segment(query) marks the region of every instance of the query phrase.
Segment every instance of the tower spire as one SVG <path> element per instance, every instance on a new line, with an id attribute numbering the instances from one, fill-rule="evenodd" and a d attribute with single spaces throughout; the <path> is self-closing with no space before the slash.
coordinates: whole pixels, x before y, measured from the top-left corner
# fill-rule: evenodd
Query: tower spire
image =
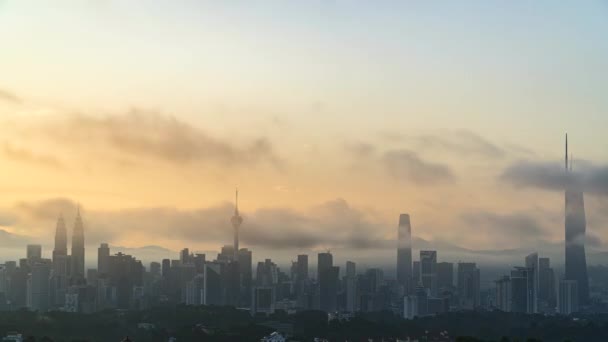
<path id="1" fill-rule="evenodd" d="M 568 160 L 568 135 L 566 132 L 565 141 L 565 169 L 567 172 L 569 167 Z"/>
<path id="2" fill-rule="evenodd" d="M 238 188 L 236 188 L 235 199 L 235 216 L 238 216 L 239 211 L 238 208 Z"/>

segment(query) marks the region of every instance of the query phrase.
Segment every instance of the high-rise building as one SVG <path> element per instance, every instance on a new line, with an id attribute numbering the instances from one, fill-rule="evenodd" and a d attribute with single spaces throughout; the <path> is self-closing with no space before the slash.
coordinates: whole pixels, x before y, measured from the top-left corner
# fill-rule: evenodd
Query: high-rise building
<path id="1" fill-rule="evenodd" d="M 511 272 L 510 283 L 511 281 L 511 312 L 526 313 L 533 313 L 534 306 L 533 305 L 533 296 L 532 296 L 534 284 L 533 270 L 525 267 L 516 267 Z"/>
<path id="2" fill-rule="evenodd" d="M 565 315 L 569 315 L 578 311 L 579 309 L 579 303 L 578 284 L 576 280 L 561 280 L 559 284 L 559 294 L 558 298 L 559 306 L 559 313 Z"/>
<path id="3" fill-rule="evenodd" d="M 222 291 L 221 268 L 221 263 L 215 262 L 206 262 L 204 269 L 204 277 L 203 300 L 203 305 L 223 305 L 222 298 Z"/>
<path id="4" fill-rule="evenodd" d="M 180 255 L 180 261 L 183 265 L 184 264 L 190 263 L 190 253 L 188 248 L 185 248 L 181 250 Z"/>
<path id="5" fill-rule="evenodd" d="M 161 275 L 161 264 L 157 262 L 151 262 L 150 265 L 150 272 L 152 275 L 157 277 Z"/>
<path id="6" fill-rule="evenodd" d="M 409 293 L 409 289 L 413 289 L 412 283 L 412 254 L 411 231 L 410 214 L 401 214 L 399 219 L 398 232 L 397 268 L 397 280 Z"/>
<path id="7" fill-rule="evenodd" d="M 344 279 L 344 284 L 346 301 L 346 311 L 351 313 L 357 311 L 357 290 L 356 263 L 349 261 L 347 261 L 346 266 L 346 275 Z"/>
<path id="8" fill-rule="evenodd" d="M 55 243 L 53 253 L 53 262 L 54 264 L 57 256 L 67 256 L 67 232 L 64 220 L 62 214 L 57 221 L 55 236 Z"/>
<path id="9" fill-rule="evenodd" d="M 49 288 L 49 283 L 51 271 L 51 261 L 39 260 L 30 265 L 31 271 L 27 279 L 27 296 L 26 294 L 27 307 L 34 311 L 39 311 L 43 312 L 48 310 L 50 305 Z"/>
<path id="10" fill-rule="evenodd" d="M 555 274 L 553 270 L 550 265 L 550 258 L 539 258 L 539 291 L 538 295 L 541 306 L 541 311 L 546 312 L 550 312 L 556 308 Z"/>
<path id="11" fill-rule="evenodd" d="M 356 263 L 351 261 L 347 261 L 345 271 L 346 269 L 346 277 L 356 277 Z"/>
<path id="12" fill-rule="evenodd" d="M 251 298 L 253 282 L 252 269 L 252 251 L 246 248 L 240 248 L 238 256 L 238 271 L 240 278 L 240 305 L 242 306 L 249 307 L 251 304 Z"/>
<path id="13" fill-rule="evenodd" d="M 76 282 L 82 282 L 85 277 L 85 246 L 84 227 L 83 222 L 81 217 L 80 208 L 78 208 L 74 226 L 72 238 L 71 273 L 71 278 Z"/>
<path id="14" fill-rule="evenodd" d="M 566 135 L 565 171 L 571 181 L 567 185 L 565 193 L 565 280 L 577 280 L 579 301 L 578 304 L 583 305 L 587 304 L 589 299 L 589 290 L 585 246 L 586 222 L 583 191 L 580 185 L 574 177 L 572 172 L 572 163 L 568 169 L 568 140 Z"/>
<path id="15" fill-rule="evenodd" d="M 39 261 L 42 257 L 42 246 L 40 245 L 27 245 L 27 252 L 26 256 L 28 260 L 28 263 L 32 264 L 37 261 Z"/>
<path id="16" fill-rule="evenodd" d="M 308 274 L 309 270 L 308 263 L 308 255 L 298 255 L 297 258 L 297 275 L 298 281 L 302 281 L 307 280 L 309 276 Z"/>
<path id="17" fill-rule="evenodd" d="M 420 261 L 414 261 L 413 264 L 412 268 L 413 272 L 413 282 L 415 285 L 414 287 L 418 286 L 421 281 L 421 274 L 420 265 Z"/>
<path id="18" fill-rule="evenodd" d="M 472 310 L 480 306 L 480 272 L 475 263 L 458 263 L 458 294 L 460 301 L 460 307 L 464 309 L 468 309 Z"/>
<path id="19" fill-rule="evenodd" d="M 511 312 L 511 304 L 512 300 L 511 293 L 511 278 L 508 276 L 503 276 L 495 282 L 496 284 L 496 299 L 495 304 L 496 308 L 502 311 L 507 312 Z"/>
<path id="20" fill-rule="evenodd" d="M 530 270 L 532 278 L 532 287 L 529 294 L 531 302 L 532 313 L 539 313 L 539 302 L 538 298 L 539 286 L 539 259 L 537 253 L 532 253 L 525 258 L 525 266 Z"/>
<path id="21" fill-rule="evenodd" d="M 106 243 L 102 243 L 98 249 L 98 272 L 99 276 L 103 277 L 108 274 L 109 268 L 110 249 L 108 244 Z"/>
<path id="22" fill-rule="evenodd" d="M 324 311 L 331 312 L 336 311 L 337 307 L 337 292 L 339 271 L 339 267 L 333 267 L 333 257 L 331 253 L 318 253 L 318 273 L 319 295 L 319 308 Z"/>
<path id="23" fill-rule="evenodd" d="M 417 316 L 418 316 L 418 297 L 415 295 L 409 295 L 404 297 L 404 311 L 403 318 L 408 319 L 412 319 Z"/>
<path id="24" fill-rule="evenodd" d="M 110 281 L 110 285 L 116 289 L 116 307 L 123 309 L 129 309 L 131 306 L 131 302 L 135 287 L 143 286 L 143 267 L 142 262 L 129 255 L 118 253 L 109 257 L 108 268 L 108 277 Z"/>
<path id="25" fill-rule="evenodd" d="M 431 296 L 437 296 L 438 291 L 437 282 L 437 272 L 436 268 L 437 260 L 437 251 L 420 251 L 420 274 L 422 285 L 430 292 Z"/>
<path id="26" fill-rule="evenodd" d="M 233 217 L 231 218 L 231 222 L 234 229 L 234 242 L 233 246 L 234 250 L 234 260 L 238 260 L 239 242 L 239 229 L 241 225 L 243 222 L 243 218 L 240 216 L 238 206 L 238 190 L 236 190 L 235 205 L 235 211 Z"/>
<path id="27" fill-rule="evenodd" d="M 438 288 L 441 290 L 451 290 L 454 286 L 454 267 L 453 263 L 445 262 L 437 263 L 437 278 Z"/>

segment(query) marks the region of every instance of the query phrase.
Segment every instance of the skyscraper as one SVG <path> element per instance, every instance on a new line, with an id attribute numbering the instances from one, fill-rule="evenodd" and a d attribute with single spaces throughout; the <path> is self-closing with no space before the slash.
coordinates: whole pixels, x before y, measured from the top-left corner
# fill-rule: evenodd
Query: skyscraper
<path id="1" fill-rule="evenodd" d="M 108 274 L 109 270 L 110 251 L 109 247 L 107 243 L 102 243 L 98 249 L 98 274 L 102 277 L 103 277 Z"/>
<path id="2" fill-rule="evenodd" d="M 401 214 L 399 219 L 398 232 L 397 268 L 397 279 L 400 284 L 405 287 L 407 293 L 409 288 L 413 288 L 412 283 L 412 257 L 411 234 L 411 226 L 409 214 Z"/>
<path id="3" fill-rule="evenodd" d="M 423 287 L 430 291 L 431 296 L 436 296 L 438 292 L 437 281 L 437 272 L 436 268 L 437 260 L 437 251 L 420 251 L 420 274 L 421 280 Z"/>
<path id="4" fill-rule="evenodd" d="M 454 280 L 453 263 L 447 262 L 441 262 L 437 264 L 437 278 L 438 288 L 443 291 L 452 289 L 454 285 Z"/>
<path id="5" fill-rule="evenodd" d="M 67 233 L 65 223 L 62 214 L 58 219 L 56 227 L 55 242 L 52 259 L 53 259 L 53 268 L 55 275 L 61 275 L 65 276 L 67 273 Z"/>
<path id="6" fill-rule="evenodd" d="M 530 290 L 530 296 L 532 312 L 537 313 L 539 312 L 538 308 L 539 300 L 538 302 L 539 282 L 540 284 L 539 277 L 539 259 L 537 253 L 532 253 L 525 258 L 525 266 L 530 270 L 532 279 L 532 287 Z"/>
<path id="7" fill-rule="evenodd" d="M 480 270 L 477 268 L 476 263 L 458 263 L 458 293 L 460 300 L 460 307 L 466 309 L 474 309 L 480 306 Z"/>
<path id="8" fill-rule="evenodd" d="M 239 229 L 244 219 L 240 216 L 238 208 L 238 190 L 236 190 L 235 203 L 235 211 L 233 217 L 231 218 L 231 222 L 234 229 L 234 246 L 233 244 L 234 252 L 234 256 L 233 260 L 238 260 L 239 242 Z"/>
<path id="9" fill-rule="evenodd" d="M 74 281 L 80 281 L 84 279 L 85 275 L 85 256 L 84 227 L 80 212 L 80 208 L 78 208 L 76 217 L 74 227 L 72 238 L 72 269 L 71 276 Z"/>
<path id="10" fill-rule="evenodd" d="M 28 263 L 32 264 L 42 258 L 42 246 L 40 245 L 27 245 L 27 254 L 26 256 L 28 260 Z"/>
<path id="11" fill-rule="evenodd" d="M 324 311 L 331 312 L 335 311 L 337 306 L 337 289 L 338 283 L 339 267 L 333 267 L 333 257 L 331 253 L 318 253 L 318 273 L 319 295 L 319 308 Z"/>
<path id="12" fill-rule="evenodd" d="M 539 258 L 539 291 L 538 295 L 540 303 L 540 307 L 541 311 L 550 311 L 556 307 L 555 278 L 554 272 L 550 265 L 550 258 Z"/>
<path id="13" fill-rule="evenodd" d="M 578 311 L 579 307 L 578 298 L 579 300 L 578 289 L 578 282 L 574 280 L 561 280 L 559 284 L 559 297 L 558 295 L 559 306 L 558 308 L 560 313 L 564 315 L 568 315 Z"/>
<path id="14" fill-rule="evenodd" d="M 571 181 L 566 184 L 565 197 L 565 279 L 578 281 L 578 293 L 579 299 L 578 304 L 583 305 L 587 303 L 589 298 L 589 293 L 585 246 L 586 223 L 583 192 L 581 187 L 574 178 L 572 172 L 572 165 L 570 162 L 570 171 L 568 167 L 568 140 L 566 134 L 565 155 L 565 171 L 569 177 L 567 179 Z"/>

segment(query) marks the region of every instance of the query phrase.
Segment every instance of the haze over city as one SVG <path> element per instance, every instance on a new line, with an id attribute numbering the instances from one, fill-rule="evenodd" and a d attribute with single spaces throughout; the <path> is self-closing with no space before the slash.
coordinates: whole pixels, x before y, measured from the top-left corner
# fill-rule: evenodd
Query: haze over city
<path id="1" fill-rule="evenodd" d="M 568 131 L 575 172 L 584 183 L 587 222 L 586 245 L 589 265 L 605 262 L 608 237 L 608 144 L 604 134 L 608 123 L 608 99 L 602 90 L 608 74 L 606 3 L 560 4 L 545 1 L 493 5 L 470 2 L 444 4 L 421 2 L 382 4 L 339 2 L 254 2 L 247 4 L 185 2 L 181 7 L 168 2 L 120 3 L 111 1 L 52 4 L 24 1 L 0 1 L 0 162 L 3 171 L 0 180 L 0 261 L 23 255 L 25 243 L 43 244 L 43 256 L 50 256 L 56 220 L 62 213 L 70 224 L 80 203 L 85 221 L 87 253 L 94 253 L 102 241 L 149 261 L 169 257 L 185 246 L 197 251 L 215 251 L 232 240 L 233 189 L 241 190 L 241 245 L 254 250 L 254 261 L 270 257 L 286 264 L 298 254 L 331 250 L 340 262 L 353 259 L 364 264 L 394 264 L 398 217 L 402 212 L 412 215 L 413 249 L 437 249 L 441 258 L 507 266 L 533 250 L 551 257 L 557 265 L 563 264 L 564 216 L 563 139 Z"/>

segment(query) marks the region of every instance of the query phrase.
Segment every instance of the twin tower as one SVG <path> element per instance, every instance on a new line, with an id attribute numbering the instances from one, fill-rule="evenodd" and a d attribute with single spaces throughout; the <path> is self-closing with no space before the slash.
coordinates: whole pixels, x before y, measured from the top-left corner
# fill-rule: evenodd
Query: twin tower
<path id="1" fill-rule="evenodd" d="M 68 277 L 74 281 L 81 281 L 85 279 L 85 253 L 84 226 L 80 212 L 80 208 L 78 208 L 73 230 L 72 235 L 72 242 L 71 255 L 68 254 L 67 230 L 63 216 L 59 217 L 56 228 L 55 240 L 55 244 L 53 252 L 53 269 L 55 274 Z"/>

